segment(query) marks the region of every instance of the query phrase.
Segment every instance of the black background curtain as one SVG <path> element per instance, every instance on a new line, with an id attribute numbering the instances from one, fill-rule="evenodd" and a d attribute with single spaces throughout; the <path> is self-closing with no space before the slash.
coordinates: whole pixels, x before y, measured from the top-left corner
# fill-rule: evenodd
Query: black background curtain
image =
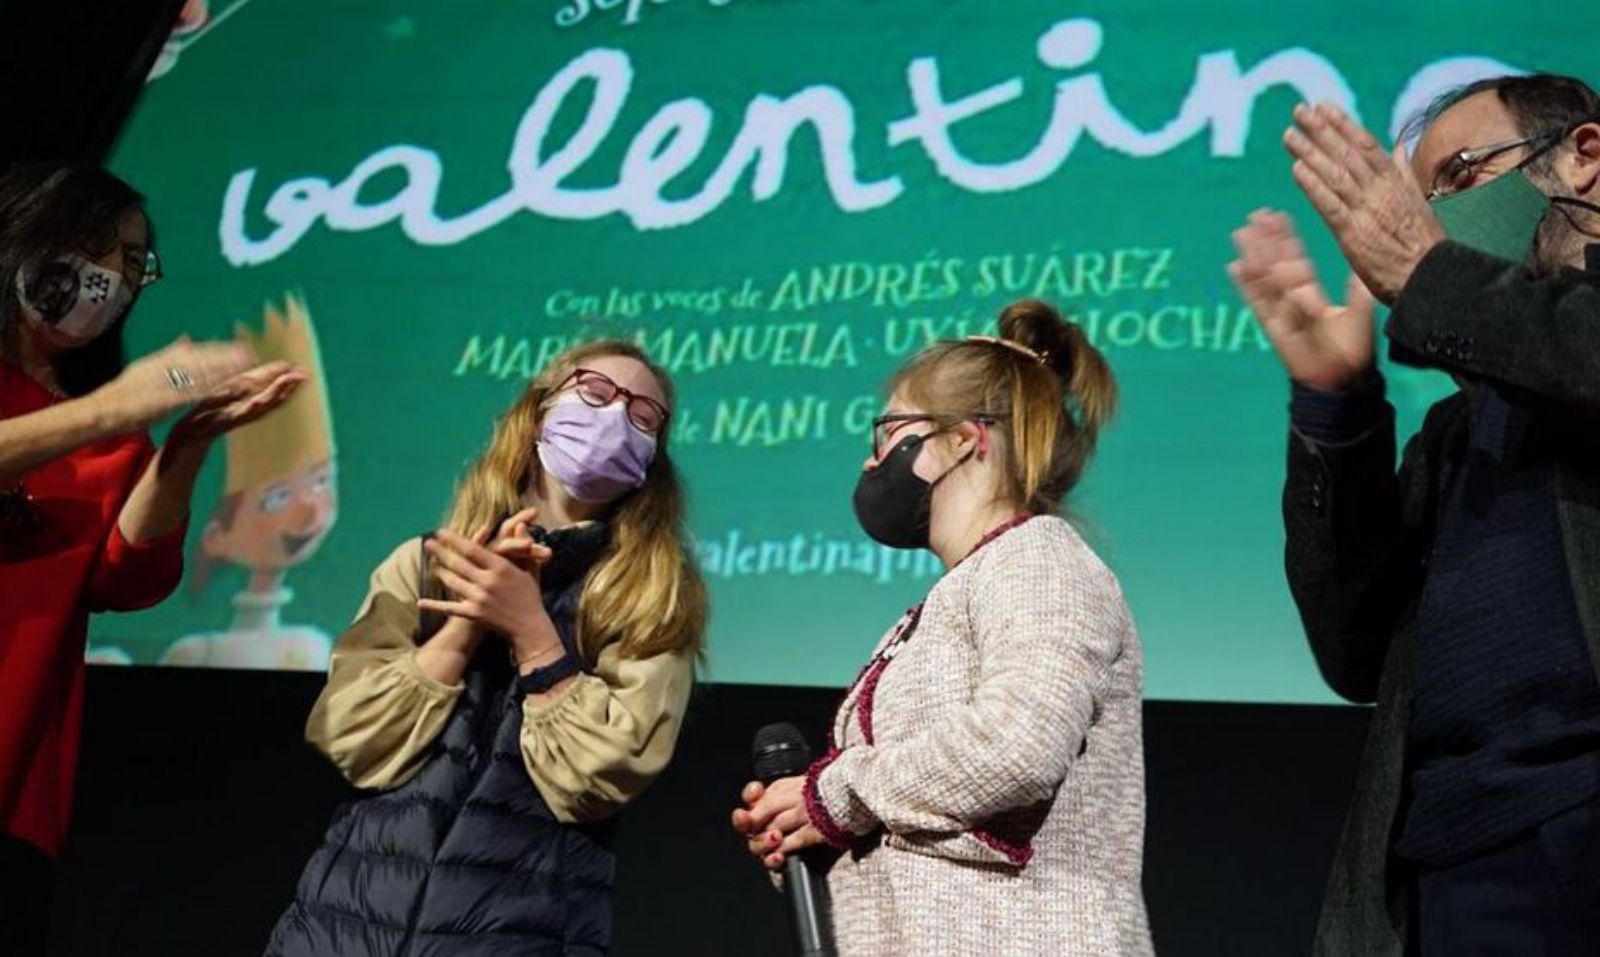
<path id="1" fill-rule="evenodd" d="M 69 159 L 103 164 L 144 87 L 145 80 L 185 0 L 0 0 L 0 153 L 0 167 L 27 159 Z"/>
<path id="2" fill-rule="evenodd" d="M 159 668 L 90 668 L 78 800 L 57 914 L 58 957 L 258 957 L 336 808 L 354 793 L 303 740 L 304 720 L 324 680 L 316 674 Z M 1348 803 L 1369 714 L 1368 708 L 1151 701 L 1144 706 L 1148 811 L 1144 882 L 1157 951 L 1163 957 L 1276 957 L 1309 953 L 1321 896 Z M 621 816 L 614 957 L 785 957 L 793 953 L 782 901 L 731 831 L 728 816 L 749 773 L 751 737 L 764 723 L 792 720 L 819 751 L 843 689 L 704 684 L 695 692 L 673 762 L 655 784 Z"/>

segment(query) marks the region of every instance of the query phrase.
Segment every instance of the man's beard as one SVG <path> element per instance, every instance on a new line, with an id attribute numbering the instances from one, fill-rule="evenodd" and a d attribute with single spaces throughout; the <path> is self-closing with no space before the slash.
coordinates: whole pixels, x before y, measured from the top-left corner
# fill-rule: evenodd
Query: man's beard
<path id="1" fill-rule="evenodd" d="M 1552 203 L 1537 231 L 1526 263 L 1537 277 L 1552 277 L 1565 268 L 1585 269 L 1585 250 L 1590 243 L 1600 241 L 1600 235 L 1586 234 L 1581 227 L 1595 228 L 1595 224 L 1585 223 L 1577 218 L 1586 214 L 1559 203 Z M 1568 195 L 1567 187 L 1552 176 L 1529 176 L 1536 186 L 1551 197 L 1564 197 Z"/>

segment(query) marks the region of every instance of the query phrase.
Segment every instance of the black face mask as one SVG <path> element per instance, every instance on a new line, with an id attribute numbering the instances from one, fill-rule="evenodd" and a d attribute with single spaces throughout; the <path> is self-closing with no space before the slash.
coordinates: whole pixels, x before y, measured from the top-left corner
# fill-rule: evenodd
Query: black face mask
<path id="1" fill-rule="evenodd" d="M 878 464 L 860 474 L 853 498 L 855 514 L 863 530 L 875 541 L 893 548 L 928 548 L 929 542 L 932 497 L 934 488 L 956 469 L 971 458 L 975 450 L 969 452 L 931 483 L 915 474 L 913 467 L 926 441 L 940 432 L 908 436 L 893 447 Z"/>

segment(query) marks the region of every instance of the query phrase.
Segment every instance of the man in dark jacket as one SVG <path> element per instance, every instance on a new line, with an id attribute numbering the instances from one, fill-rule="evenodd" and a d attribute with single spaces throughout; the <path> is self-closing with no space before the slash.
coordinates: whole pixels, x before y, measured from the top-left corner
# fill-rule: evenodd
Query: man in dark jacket
<path id="1" fill-rule="evenodd" d="M 1383 152 L 1374 138 L 1334 106 L 1300 107 L 1284 142 L 1295 159 L 1293 175 L 1334 235 L 1354 272 L 1344 306 L 1330 304 L 1286 216 L 1258 211 L 1235 236 L 1240 257 L 1229 269 L 1293 379 L 1288 475 L 1284 495 L 1288 575 L 1318 666 L 1334 691 L 1353 701 L 1377 703 L 1354 803 L 1330 881 L 1317 937 L 1317 953 L 1331 955 L 1600 954 L 1600 244 L 1600 96 L 1578 80 L 1541 75 L 1484 81 L 1442 98 L 1422 117 L 1412 158 Z M 1385 329 L 1393 360 L 1445 370 L 1461 390 L 1433 407 L 1395 472 L 1394 414 L 1373 359 L 1373 297 L 1393 307 Z"/>

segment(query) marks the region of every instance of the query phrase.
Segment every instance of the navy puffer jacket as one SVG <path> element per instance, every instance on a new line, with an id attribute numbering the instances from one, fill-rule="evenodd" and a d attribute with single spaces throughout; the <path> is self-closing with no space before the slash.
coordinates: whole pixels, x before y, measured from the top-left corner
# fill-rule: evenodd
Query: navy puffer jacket
<path id="1" fill-rule="evenodd" d="M 464 690 L 413 777 L 394 789 L 365 794 L 341 807 L 303 873 L 294 903 L 278 922 L 265 953 L 270 957 L 500 957 L 507 955 L 597 955 L 607 953 L 612 933 L 611 893 L 616 869 L 612 840 L 615 819 L 583 825 L 560 822 L 531 780 L 519 744 L 524 718 L 522 689 L 500 639 L 483 641 L 463 678 Z M 569 558 L 559 582 L 546 577 L 545 603 L 570 651 L 583 575 L 599 551 L 591 547 L 589 557 L 575 566 Z"/>

